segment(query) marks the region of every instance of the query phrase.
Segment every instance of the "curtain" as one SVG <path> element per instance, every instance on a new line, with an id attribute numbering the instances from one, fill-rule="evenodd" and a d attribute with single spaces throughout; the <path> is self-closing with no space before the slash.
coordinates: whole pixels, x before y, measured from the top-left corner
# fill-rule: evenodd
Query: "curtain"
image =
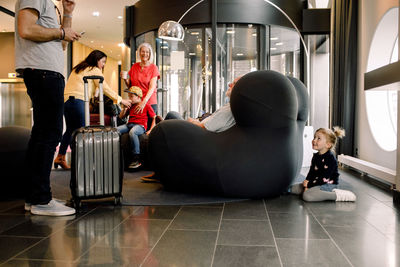
<path id="1" fill-rule="evenodd" d="M 354 156 L 355 116 L 356 93 L 357 83 L 357 34 L 358 0 L 332 0 L 332 7 L 333 16 L 332 43 L 333 41 L 332 56 L 331 107 L 331 126 L 340 126 L 344 128 L 346 132 L 346 137 L 339 141 L 337 148 L 337 154 L 342 154 Z"/>

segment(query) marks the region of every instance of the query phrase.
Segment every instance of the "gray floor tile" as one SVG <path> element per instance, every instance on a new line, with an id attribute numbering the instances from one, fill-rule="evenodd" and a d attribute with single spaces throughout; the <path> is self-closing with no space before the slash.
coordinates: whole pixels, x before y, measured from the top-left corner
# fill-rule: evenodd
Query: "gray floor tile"
<path id="1" fill-rule="evenodd" d="M 354 266 L 365 267 L 388 266 L 400 266 L 400 252 L 399 245 L 394 243 L 387 238 L 375 228 L 371 226 L 366 226 L 362 227 L 325 227 L 333 239 L 338 245 Z"/>
<path id="2" fill-rule="evenodd" d="M 365 212 L 358 204 L 358 202 L 341 202 L 329 201 L 325 201 L 323 202 L 311 202 L 305 203 L 305 205 L 307 209 L 312 211 L 313 214 L 318 215 L 322 215 L 327 213 L 338 212 L 347 212 L 353 214 L 361 214 Z M 357 211 L 360 210 L 360 212 Z"/>
<path id="3" fill-rule="evenodd" d="M 339 211 L 331 211 L 325 213 L 321 215 L 316 215 L 316 219 L 324 226 L 329 226 L 350 227 L 367 225 L 368 223 L 364 218 L 356 214 L 347 212 Z"/>
<path id="4" fill-rule="evenodd" d="M 12 266 L 19 267 L 56 267 L 60 266 L 67 267 L 73 267 L 77 266 L 77 264 L 73 262 L 69 261 L 55 261 L 35 260 L 24 260 L 17 259 L 9 261 L 5 265 L 5 266 L 10 267 L 14 267 Z"/>
<path id="5" fill-rule="evenodd" d="M 273 246 L 275 245 L 270 225 L 268 220 L 264 221 L 258 221 L 252 220 L 248 221 L 244 220 L 222 220 L 221 226 L 218 238 L 217 245 L 254 245 Z"/>
<path id="6" fill-rule="evenodd" d="M 326 267 L 351 266 L 351 265 L 340 251 L 334 244 L 331 240 L 305 240 L 283 239 L 276 239 L 277 243 L 278 249 L 280 255 L 284 266 L 313 266 L 317 267 L 322 266 Z"/>
<path id="7" fill-rule="evenodd" d="M 218 230 L 219 225 L 221 218 L 222 212 L 222 208 L 195 207 L 182 207 L 182 208 L 176 217 L 173 221 L 169 229 L 182 229 L 191 230 L 189 229 L 198 230 Z"/>
<path id="8" fill-rule="evenodd" d="M 136 248 L 140 247 L 143 249 L 148 248 L 152 248 L 159 239 L 166 228 L 170 222 L 170 220 L 143 220 L 134 218 L 130 218 L 124 222 L 115 229 L 96 244 L 96 246 L 103 247 L 132 247 Z"/>
<path id="9" fill-rule="evenodd" d="M 121 221 L 127 220 L 131 215 L 131 209 L 128 207 L 117 207 L 111 206 L 107 208 L 104 207 L 98 208 L 88 213 L 84 216 L 77 220 L 67 226 L 67 230 L 75 230 L 76 232 L 89 234 L 97 236 L 103 236 L 108 233 L 117 226 L 123 222 Z"/>
<path id="10" fill-rule="evenodd" d="M 327 239 L 329 238 L 326 233 L 313 216 L 306 212 L 302 214 L 278 213 L 273 213 L 269 214 L 275 238 L 290 238 L 313 239 Z"/>
<path id="11" fill-rule="evenodd" d="M 267 266 L 276 267 L 281 266 L 277 252 L 276 247 L 254 246 L 223 246 L 217 245 L 216 251 L 212 267 L 221 267 L 225 266 L 234 267 L 244 267 L 242 266 L 250 267 Z"/>
<path id="12" fill-rule="evenodd" d="M 40 239 L 39 238 L 35 238 L 13 237 L 7 237 L 1 236 L 0 239 L 0 264 L 11 258 L 29 247 L 40 241 Z"/>
<path id="13" fill-rule="evenodd" d="M 16 236 L 25 237 L 46 237 L 62 229 L 69 224 L 75 219 L 75 215 L 69 216 L 56 217 L 44 216 L 38 216 L 32 215 L 34 216 L 29 216 L 27 220 L 22 223 L 17 225 L 14 227 L 10 228 L 2 233 L 2 235 Z"/>
<path id="14" fill-rule="evenodd" d="M 361 215 L 365 220 L 373 226 L 377 228 L 381 232 L 385 234 L 385 235 L 392 236 L 399 232 L 400 218 L 400 213 L 393 209 L 389 207 L 382 203 L 378 204 L 380 205 L 375 205 L 374 208 L 369 208 L 369 212 Z"/>
<path id="15" fill-rule="evenodd" d="M 0 214 L 5 213 L 10 214 L 21 214 L 25 213 L 23 206 L 25 202 L 23 199 L 18 199 L 16 200 L 10 200 L 0 201 Z"/>
<path id="16" fill-rule="evenodd" d="M 16 226 L 29 220 L 29 216 L 21 215 L 12 215 L 0 214 L 0 235 L 5 231 Z"/>
<path id="17" fill-rule="evenodd" d="M 44 239 L 26 251 L 16 257 L 18 259 L 29 259 L 50 260 L 73 261 L 77 260 L 80 256 L 84 254 L 90 247 L 96 244 L 102 237 L 98 236 L 92 236 L 91 233 L 80 232 L 76 232 L 74 228 L 69 230 L 63 230 L 52 235 L 48 238 Z"/>
<path id="18" fill-rule="evenodd" d="M 226 203 L 224 208 L 223 219 L 239 219 L 252 220 L 250 219 L 258 220 L 262 220 L 267 219 L 267 216 L 264 203 L 262 200 L 251 200 L 247 201 L 232 203 Z"/>
<path id="19" fill-rule="evenodd" d="M 78 260 L 77 266 L 97 266 L 95 267 L 102 266 L 106 267 L 113 266 L 140 266 L 150 249 L 146 247 L 142 248 L 139 243 L 137 248 L 108 247 L 98 247 L 96 246 L 92 248 Z"/>
<path id="20" fill-rule="evenodd" d="M 298 195 L 291 195 L 287 194 L 289 195 L 283 195 L 279 197 L 274 198 L 265 200 L 266 205 L 268 213 L 274 212 L 295 213 L 301 213 L 305 210 L 305 205 L 304 201 L 302 201 Z"/>
<path id="21" fill-rule="evenodd" d="M 173 219 L 180 209 L 180 206 L 150 206 L 146 207 L 142 206 L 135 206 L 137 207 L 133 207 L 133 211 L 131 217 L 139 218 L 144 219 Z"/>
<path id="22" fill-rule="evenodd" d="M 162 237 L 153 250 L 151 254 L 147 257 L 143 266 L 173 266 L 180 267 L 193 266 L 193 264 L 200 267 L 205 266 L 209 267 L 211 264 L 213 254 L 216 240 L 217 232 L 213 231 L 204 231 L 168 230 Z"/>

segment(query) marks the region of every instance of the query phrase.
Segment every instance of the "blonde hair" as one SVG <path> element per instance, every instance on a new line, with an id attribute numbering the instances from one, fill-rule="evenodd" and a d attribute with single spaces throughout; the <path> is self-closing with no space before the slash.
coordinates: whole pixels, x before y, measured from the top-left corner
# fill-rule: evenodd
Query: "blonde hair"
<path id="1" fill-rule="evenodd" d="M 150 63 L 153 63 L 154 58 L 153 53 L 152 46 L 148 43 L 143 43 L 141 44 L 140 44 L 137 50 L 137 52 L 139 55 L 140 57 L 140 52 L 143 47 L 148 48 L 150 53 L 149 60 Z"/>
<path id="2" fill-rule="evenodd" d="M 345 135 L 345 131 L 344 129 L 337 126 L 336 126 L 332 128 L 334 129 L 333 130 L 325 128 L 319 128 L 316 132 L 316 133 L 319 132 L 325 135 L 327 142 L 328 142 L 332 145 L 330 149 L 330 150 L 335 151 L 335 149 L 337 142 L 338 138 L 343 138 Z"/>

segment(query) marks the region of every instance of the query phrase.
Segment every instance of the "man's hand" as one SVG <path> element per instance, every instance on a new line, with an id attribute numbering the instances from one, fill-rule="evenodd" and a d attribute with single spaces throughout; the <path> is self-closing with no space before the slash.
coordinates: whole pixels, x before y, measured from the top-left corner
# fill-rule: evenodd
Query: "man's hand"
<path id="1" fill-rule="evenodd" d="M 76 0 L 62 0 L 64 15 L 72 16 L 72 13 L 74 9 L 76 4 L 75 1 Z"/>
<path id="2" fill-rule="evenodd" d="M 65 35 L 64 33 L 64 38 L 63 40 L 68 42 L 72 42 L 80 39 L 81 37 L 81 35 L 73 30 L 74 29 L 68 28 L 63 28 Z"/>
<path id="3" fill-rule="evenodd" d="M 309 182 L 308 180 L 304 180 L 303 183 L 304 188 L 307 188 L 307 186 Z"/>

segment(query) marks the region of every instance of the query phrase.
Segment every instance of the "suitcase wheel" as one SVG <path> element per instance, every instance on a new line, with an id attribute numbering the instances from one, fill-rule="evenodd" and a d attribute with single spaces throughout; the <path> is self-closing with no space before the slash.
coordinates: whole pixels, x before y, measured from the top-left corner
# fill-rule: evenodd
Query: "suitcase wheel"
<path id="1" fill-rule="evenodd" d="M 73 202 L 72 200 L 74 208 L 78 210 L 79 209 L 82 207 L 82 204 L 80 200 L 78 199 L 73 199 Z"/>
<path id="2" fill-rule="evenodd" d="M 115 197 L 114 200 L 114 205 L 121 205 L 121 197 L 119 196 L 117 197 Z"/>

